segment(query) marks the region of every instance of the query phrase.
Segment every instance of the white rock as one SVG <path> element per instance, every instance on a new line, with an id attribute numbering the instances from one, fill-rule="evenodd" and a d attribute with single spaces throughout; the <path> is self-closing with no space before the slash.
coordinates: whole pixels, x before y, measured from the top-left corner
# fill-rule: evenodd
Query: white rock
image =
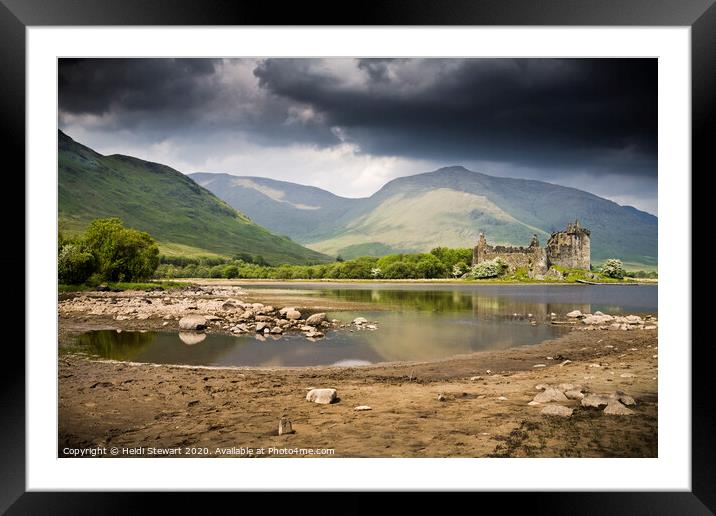
<path id="1" fill-rule="evenodd" d="M 573 318 L 577 318 L 582 317 L 583 314 L 579 310 L 575 310 L 566 314 L 566 317 Z"/>
<path id="2" fill-rule="evenodd" d="M 559 405 L 548 405 L 543 408 L 540 413 L 547 416 L 569 417 L 573 414 L 573 409 Z"/>
<path id="3" fill-rule="evenodd" d="M 546 364 L 536 364 L 532 366 L 534 367 L 532 368 L 541 368 L 546 367 Z"/>
<path id="4" fill-rule="evenodd" d="M 581 401 L 581 406 L 587 407 L 598 408 L 603 405 L 608 405 L 610 400 L 605 397 L 591 394 L 584 397 Z"/>
<path id="5" fill-rule="evenodd" d="M 368 322 L 368 320 L 366 318 L 362 317 L 357 317 L 351 322 L 356 325 L 360 325 L 367 324 Z"/>
<path id="6" fill-rule="evenodd" d="M 306 396 L 306 401 L 309 401 L 320 404 L 330 404 L 334 402 L 337 397 L 337 393 L 336 389 L 328 388 L 321 388 L 319 389 L 313 389 L 308 392 Z"/>
<path id="7" fill-rule="evenodd" d="M 357 406 L 353 409 L 356 411 L 368 411 L 373 409 L 369 406 L 365 405 L 359 405 L 361 406 Z"/>
<path id="8" fill-rule="evenodd" d="M 552 401 L 567 401 L 567 397 L 560 391 L 556 389 L 552 388 L 548 388 L 543 391 L 537 394 L 532 400 L 541 403 L 546 403 Z"/>
<path id="9" fill-rule="evenodd" d="M 631 373 L 623 373 L 619 375 L 621 376 L 619 377 L 624 378 L 632 378 L 636 376 L 635 374 Z"/>
<path id="10" fill-rule="evenodd" d="M 562 367 L 572 362 L 572 361 L 568 359 L 566 360 L 564 360 L 561 364 L 560 362 L 559 366 Z"/>
<path id="11" fill-rule="evenodd" d="M 297 320 L 301 318 L 301 313 L 297 310 L 293 309 L 295 310 L 290 310 L 285 313 L 285 315 L 286 319 L 293 320 Z"/>
<path id="12" fill-rule="evenodd" d="M 602 411 L 608 415 L 630 415 L 634 413 L 634 412 L 623 405 L 617 401 L 613 401 L 608 403 L 607 407 Z"/>
<path id="13" fill-rule="evenodd" d="M 584 398 L 585 397 L 583 393 L 578 390 L 569 390 L 564 392 L 564 394 L 568 399 L 575 400 L 580 400 Z"/>
<path id="14" fill-rule="evenodd" d="M 324 313 L 317 313 L 310 316 L 306 319 L 306 325 L 314 326 L 318 325 L 324 321 L 326 320 L 326 314 Z"/>
<path id="15" fill-rule="evenodd" d="M 200 330 L 206 328 L 207 323 L 207 319 L 203 316 L 199 315 L 189 315 L 181 318 L 179 322 L 179 328 L 183 330 Z"/>

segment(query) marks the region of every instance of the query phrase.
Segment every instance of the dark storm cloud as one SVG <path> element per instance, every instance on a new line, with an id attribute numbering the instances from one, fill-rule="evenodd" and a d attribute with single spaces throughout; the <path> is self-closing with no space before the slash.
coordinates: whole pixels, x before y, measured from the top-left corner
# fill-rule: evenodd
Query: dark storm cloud
<path id="1" fill-rule="evenodd" d="M 657 59 L 366 59 L 331 58 L 325 59 L 60 59 L 59 64 L 59 127 L 73 131 L 91 143 L 115 152 L 125 150 L 156 159 L 174 159 L 184 169 L 204 170 L 208 163 L 247 163 L 246 157 L 265 151 L 271 160 L 278 154 L 285 160 L 273 168 L 241 170 L 240 174 L 275 176 L 279 168 L 295 171 L 296 182 L 308 182 L 309 170 L 321 167 L 336 171 L 320 183 L 331 190 L 366 188 L 359 195 L 372 193 L 395 174 L 426 172 L 429 167 L 463 164 L 488 173 L 545 180 L 584 188 L 615 199 L 635 198 L 655 212 L 657 161 Z M 373 172 L 355 172 L 372 158 L 402 159 L 400 172 L 375 162 Z M 161 148 L 173 149 L 161 155 Z"/>
<path id="2" fill-rule="evenodd" d="M 202 87 L 202 79 L 211 77 L 215 71 L 215 60 L 205 59 L 60 59 L 58 72 L 59 102 L 61 110 L 78 114 L 103 115 L 114 107 L 127 111 L 141 110 L 162 111 L 180 110 L 199 105 L 209 100 L 215 92 L 211 89 Z"/>
<path id="3" fill-rule="evenodd" d="M 624 173 L 656 175 L 657 60 L 613 59 L 470 59 L 464 60 L 424 60 L 416 70 L 409 70 L 413 60 L 360 60 L 358 68 L 367 72 L 367 85 L 359 88 L 348 87 L 317 72 L 304 61 L 266 60 L 255 71 L 261 86 L 279 96 L 310 105 L 324 116 L 327 124 L 338 126 L 366 152 L 374 154 L 419 156 L 425 158 L 453 161 L 469 159 L 508 161 L 537 166 L 607 169 L 622 168 Z"/>

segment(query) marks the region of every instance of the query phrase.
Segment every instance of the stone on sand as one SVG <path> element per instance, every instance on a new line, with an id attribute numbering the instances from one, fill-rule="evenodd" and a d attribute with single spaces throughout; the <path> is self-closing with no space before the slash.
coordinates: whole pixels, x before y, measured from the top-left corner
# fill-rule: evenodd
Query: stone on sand
<path id="1" fill-rule="evenodd" d="M 308 392 L 306 396 L 306 401 L 309 401 L 320 404 L 330 404 L 334 402 L 337 397 L 337 393 L 336 389 L 328 388 L 319 388 L 317 389 L 313 389 Z"/>

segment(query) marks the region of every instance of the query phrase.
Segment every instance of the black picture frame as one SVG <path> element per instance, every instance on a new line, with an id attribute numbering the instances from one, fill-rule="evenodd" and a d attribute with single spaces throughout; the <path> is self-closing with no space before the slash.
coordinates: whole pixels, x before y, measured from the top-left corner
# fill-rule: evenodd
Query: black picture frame
<path id="1" fill-rule="evenodd" d="M 0 0 L 0 67 L 2 79 L 0 102 L 2 156 L 17 156 L 16 170 L 25 170 L 25 31 L 28 26 L 151 25 L 464 25 L 681 26 L 691 27 L 692 115 L 692 171 L 707 166 L 715 139 L 716 47 L 716 0 L 389 0 L 351 5 L 319 1 L 276 4 L 221 0 Z M 534 510 L 544 510 L 553 514 L 627 513 L 632 514 L 710 514 L 716 511 L 716 461 L 713 438 L 716 433 L 713 403 L 715 389 L 710 378 L 709 341 L 692 348 L 692 490 L 688 492 L 553 493 L 509 494 L 510 504 L 526 502 Z M 1 421 L 0 472 L 0 511 L 10 514 L 70 513 L 75 514 L 131 513 L 150 508 L 157 494 L 119 493 L 34 493 L 25 490 L 25 354 L 21 346 L 5 341 L 6 360 L 15 366 L 5 371 L 0 392 Z M 8 271 L 26 271 L 24 252 L 17 243 L 14 258 L 1 258 Z M 174 505 L 188 509 L 186 494 L 163 495 L 164 509 Z M 25 242 L 25 227 L 15 223 L 6 232 L 13 242 Z M 24 176 L 7 170 L 3 180 L 15 180 L 14 192 L 25 192 Z M 349 505 L 354 510 L 370 508 L 360 502 Z M 687 348 L 691 343 L 669 343 Z M 13 274 L 19 284 L 20 274 Z"/>

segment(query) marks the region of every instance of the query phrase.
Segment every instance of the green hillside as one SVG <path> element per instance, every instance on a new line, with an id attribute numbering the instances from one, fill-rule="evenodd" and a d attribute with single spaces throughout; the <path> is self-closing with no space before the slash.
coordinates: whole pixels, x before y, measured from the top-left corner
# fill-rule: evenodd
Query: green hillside
<path id="1" fill-rule="evenodd" d="M 104 156 L 76 142 L 60 131 L 59 136 L 59 218 L 61 230 L 71 234 L 83 231 L 92 219 L 119 216 L 127 226 L 148 232 L 159 242 L 161 251 L 167 255 L 230 256 L 240 253 L 263 256 L 270 264 L 302 264 L 331 261 L 327 256 L 301 246 L 287 238 L 275 235 L 253 222 L 186 176 L 167 166 L 123 155 Z"/>
<path id="2" fill-rule="evenodd" d="M 446 167 L 433 172 L 398 178 L 386 184 L 371 197 L 360 199 L 345 199 L 319 189 L 269 179 L 240 177 L 223 174 L 196 174 L 197 180 L 220 197 L 274 232 L 291 235 L 297 241 L 320 252 L 351 258 L 361 254 L 382 255 L 394 252 L 425 252 L 437 246 L 472 247 L 482 231 L 493 244 L 527 245 L 533 234 L 537 234 L 543 246 L 553 231 L 560 230 L 577 218 L 592 231 L 592 261 L 597 264 L 608 258 L 618 257 L 634 268 L 654 269 L 657 265 L 657 217 L 628 206 L 622 206 L 584 191 L 539 181 L 496 177 L 470 171 L 462 167 Z"/>

